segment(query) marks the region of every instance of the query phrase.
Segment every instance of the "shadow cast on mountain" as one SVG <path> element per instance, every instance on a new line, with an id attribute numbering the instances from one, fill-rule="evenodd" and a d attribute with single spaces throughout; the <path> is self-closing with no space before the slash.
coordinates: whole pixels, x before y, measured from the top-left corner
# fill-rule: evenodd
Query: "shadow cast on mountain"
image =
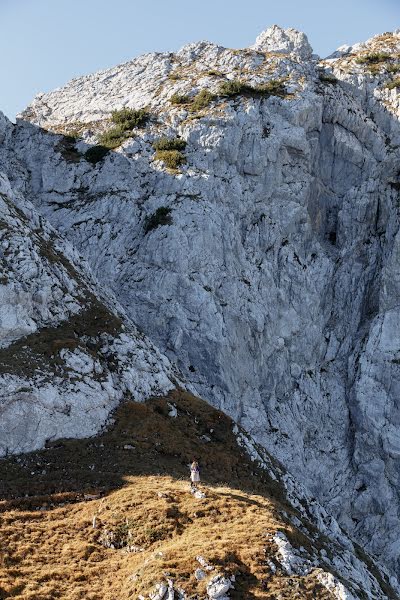
<path id="1" fill-rule="evenodd" d="M 6 458 L 0 460 L 0 512 L 11 508 L 24 510 L 40 506 L 45 495 L 55 504 L 66 501 L 70 497 L 75 501 L 80 495 L 103 494 L 127 485 L 130 477 L 148 475 L 168 475 L 180 480 L 189 479 L 189 464 L 194 459 L 200 460 L 202 485 L 225 485 L 245 492 L 263 494 L 273 502 L 286 504 L 283 485 L 270 477 L 266 471 L 256 466 L 247 453 L 240 448 L 232 431 L 234 423 L 231 419 L 205 402 L 181 390 L 175 390 L 166 398 L 155 398 L 144 403 L 128 401 L 122 403 L 113 415 L 113 423 L 102 433 L 94 437 L 79 440 L 66 439 L 49 442 L 44 450 Z M 176 406 L 178 413 L 177 417 L 170 416 L 171 402 Z M 232 494 L 232 499 L 249 502 L 244 495 Z"/>

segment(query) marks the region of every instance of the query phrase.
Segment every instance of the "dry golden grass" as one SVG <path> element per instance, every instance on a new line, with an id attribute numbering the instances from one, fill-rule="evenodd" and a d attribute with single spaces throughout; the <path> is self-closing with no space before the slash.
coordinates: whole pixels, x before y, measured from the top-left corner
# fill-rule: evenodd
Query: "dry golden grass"
<path id="1" fill-rule="evenodd" d="M 274 598 L 278 591 L 283 598 L 330 598 L 329 594 L 317 583 L 313 574 L 307 577 L 287 576 L 281 571 L 272 576 L 265 562 L 266 558 L 274 559 L 276 549 L 265 535 L 282 528 L 283 524 L 268 499 L 227 487 L 208 487 L 206 500 L 196 500 L 190 492 L 188 483 L 165 476 L 138 476 L 127 478 L 125 487 L 101 499 L 69 504 L 48 510 L 32 511 L 9 510 L 2 514 L 1 540 L 2 554 L 0 574 L 0 590 L 4 598 L 53 600 L 53 598 L 103 600 L 135 598 L 141 593 L 147 595 L 154 585 L 168 575 L 191 595 L 205 592 L 205 582 L 197 582 L 193 574 L 198 565 L 195 556 L 203 556 L 216 568 L 214 572 L 235 573 L 237 582 L 231 598 Z M 135 553 L 103 547 L 99 541 L 103 529 L 115 529 L 127 520 L 134 533 L 132 543 L 143 550 Z M 92 527 L 96 515 L 96 528 Z"/>
<path id="2" fill-rule="evenodd" d="M 230 419 L 189 394 L 176 391 L 167 399 L 157 399 L 145 404 L 125 403 L 117 411 L 113 428 L 98 437 L 85 440 L 65 440 L 44 451 L 25 456 L 19 463 L 17 457 L 0 461 L 0 543 L 0 597 L 30 600 L 122 600 L 148 594 L 154 585 L 169 576 L 192 598 L 204 597 L 205 581 L 197 582 L 193 572 L 200 566 L 195 557 L 201 555 L 214 566 L 213 575 L 219 572 L 236 575 L 235 589 L 231 593 L 232 599 L 331 598 L 330 594 L 317 582 L 316 571 L 305 577 L 286 575 L 275 558 L 276 548 L 270 537 L 278 530 L 283 530 L 296 546 L 310 546 L 309 538 L 289 525 L 282 512 L 293 512 L 280 485 L 255 466 L 236 444 Z M 187 464 L 195 457 L 201 461 L 205 499 L 195 499 L 189 489 Z M 129 547 L 137 547 L 134 553 L 125 548 L 107 548 L 102 543 L 105 531 L 119 532 L 126 541 L 129 530 Z M 179 416 L 175 419 L 168 416 L 168 401 L 177 404 Z M 267 558 L 275 562 L 278 570 L 273 575 L 266 562 Z M 128 444 L 134 448 L 123 449 Z"/>

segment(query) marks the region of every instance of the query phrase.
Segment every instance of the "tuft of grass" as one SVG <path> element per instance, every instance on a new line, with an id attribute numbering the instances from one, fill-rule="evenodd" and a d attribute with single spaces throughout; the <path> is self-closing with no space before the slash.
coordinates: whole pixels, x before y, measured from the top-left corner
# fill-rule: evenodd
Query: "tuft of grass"
<path id="1" fill-rule="evenodd" d="M 150 116 L 147 110 L 145 109 L 134 110 L 134 109 L 125 108 L 120 110 L 116 110 L 111 113 L 111 121 L 115 124 L 114 127 L 100 135 L 98 138 L 99 144 L 109 149 L 114 149 L 121 145 L 125 140 L 129 138 L 132 129 L 142 127 L 146 124 Z"/>
<path id="2" fill-rule="evenodd" d="M 176 105 L 184 105 L 190 103 L 191 99 L 188 95 L 174 93 L 170 98 L 169 100 L 171 104 Z"/>
<path id="3" fill-rule="evenodd" d="M 80 153 L 75 146 L 77 139 L 74 135 L 68 134 L 64 135 L 58 144 L 57 147 L 61 154 L 64 159 L 68 162 L 74 163 L 75 162 L 79 162 L 81 158 L 81 154 Z"/>
<path id="4" fill-rule="evenodd" d="M 112 122 L 116 124 L 121 126 L 125 131 L 130 130 L 136 127 L 141 127 L 146 124 L 148 120 L 150 115 L 146 109 L 142 109 L 136 110 L 128 108 L 124 108 L 120 110 L 116 110 L 111 113 L 111 118 Z"/>
<path id="5" fill-rule="evenodd" d="M 285 97 L 287 94 L 284 84 L 281 80 L 271 80 L 263 84 L 253 86 L 239 80 L 230 80 L 232 81 L 227 81 L 221 84 L 219 91 L 219 95 L 230 98 L 235 97 L 240 95 L 254 97 L 262 97 L 266 98 L 272 96 Z"/>
<path id="6" fill-rule="evenodd" d="M 329 73 L 320 73 L 319 78 L 320 82 L 327 85 L 334 85 L 338 84 L 338 79 L 333 75 Z"/>
<path id="7" fill-rule="evenodd" d="M 396 74 L 396 73 L 400 72 L 400 64 L 396 63 L 391 63 L 385 66 L 387 72 L 390 73 Z"/>
<path id="8" fill-rule="evenodd" d="M 173 170 L 177 170 L 180 166 L 186 163 L 186 158 L 182 152 L 178 150 L 157 150 L 155 154 L 155 159 L 158 160 L 163 161 L 165 165 L 169 168 Z"/>
<path id="9" fill-rule="evenodd" d="M 109 148 L 102 145 L 96 145 L 91 147 L 85 152 L 84 157 L 87 161 L 94 165 L 103 160 L 109 152 Z"/>
<path id="10" fill-rule="evenodd" d="M 217 98 L 217 96 L 209 91 L 205 89 L 203 89 L 194 97 L 191 103 L 191 110 L 197 111 L 205 108 L 209 106 L 209 104 Z"/>
<path id="11" fill-rule="evenodd" d="M 144 229 L 145 233 L 146 234 L 160 226 L 169 225 L 172 223 L 171 210 L 169 207 L 161 206 L 150 216 L 146 218 Z"/>
<path id="12" fill-rule="evenodd" d="M 385 86 L 386 88 L 391 90 L 396 88 L 400 88 L 400 78 L 397 78 L 393 80 L 388 82 L 387 82 Z"/>
<path id="13" fill-rule="evenodd" d="M 163 136 L 154 141 L 152 145 L 155 151 L 167 151 L 176 150 L 181 151 L 185 149 L 187 144 L 186 141 L 180 138 L 170 138 Z"/>
<path id="14" fill-rule="evenodd" d="M 220 71 L 216 70 L 210 70 L 206 71 L 206 74 L 210 76 L 214 76 L 221 77 L 222 75 L 222 73 Z"/>
<path id="15" fill-rule="evenodd" d="M 369 53 L 361 56 L 356 59 L 356 64 L 367 65 L 372 65 L 379 64 L 385 62 L 391 58 L 389 54 L 381 52 L 376 52 L 372 53 Z"/>

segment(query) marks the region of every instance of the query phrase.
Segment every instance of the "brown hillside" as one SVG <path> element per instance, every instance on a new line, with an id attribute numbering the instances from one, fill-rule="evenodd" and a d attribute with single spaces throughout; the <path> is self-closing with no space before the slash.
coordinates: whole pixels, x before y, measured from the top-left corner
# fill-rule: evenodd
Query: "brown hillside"
<path id="1" fill-rule="evenodd" d="M 276 559 L 277 548 L 272 539 L 274 532 L 284 531 L 294 546 L 308 548 L 311 539 L 291 526 L 286 515 L 295 513 L 287 502 L 281 485 L 256 466 L 237 445 L 230 418 L 187 393 L 175 391 L 168 398 L 152 400 L 145 404 L 129 402 L 121 406 L 114 416 L 115 422 L 109 430 L 95 438 L 57 442 L 44 451 L 0 461 L 0 552 L 0 598 L 47 600 L 110 600 L 146 597 L 157 582 L 170 578 L 192 598 L 205 598 L 206 581 L 196 581 L 194 573 L 201 566 L 195 557 L 202 556 L 214 568 L 207 576 L 222 573 L 235 576 L 235 588 L 229 592 L 233 599 L 333 598 L 317 580 L 318 568 L 307 575 L 287 575 Z M 188 464 L 193 457 L 200 459 L 205 499 L 197 499 L 190 493 L 188 481 Z M 168 415 L 172 401 L 179 410 L 175 419 Z M 115 548 L 107 547 L 111 540 Z"/>

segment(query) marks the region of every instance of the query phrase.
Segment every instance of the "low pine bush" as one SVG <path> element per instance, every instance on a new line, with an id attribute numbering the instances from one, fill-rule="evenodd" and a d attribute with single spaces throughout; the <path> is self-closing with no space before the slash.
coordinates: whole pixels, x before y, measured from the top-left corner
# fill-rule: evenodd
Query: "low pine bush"
<path id="1" fill-rule="evenodd" d="M 397 78 L 387 83 L 385 87 L 391 90 L 391 89 L 400 88 L 400 78 Z"/>
<path id="2" fill-rule="evenodd" d="M 288 95 L 285 86 L 282 81 L 278 80 L 269 80 L 268 82 L 254 86 L 250 86 L 250 95 L 263 97 L 276 96 L 283 98 Z"/>
<path id="3" fill-rule="evenodd" d="M 179 151 L 184 150 L 187 144 L 186 141 L 180 138 L 169 138 L 164 136 L 159 138 L 153 142 L 152 147 L 157 151 L 164 151 L 177 150 Z"/>
<path id="4" fill-rule="evenodd" d="M 376 52 L 372 53 L 366 54 L 356 59 L 357 64 L 362 64 L 369 65 L 378 64 L 384 62 L 385 62 L 391 58 L 390 54 L 379 52 Z"/>
<path id="5" fill-rule="evenodd" d="M 232 80 L 222 83 L 219 90 L 219 94 L 224 97 L 235 97 L 240 95 L 254 97 L 267 97 L 274 96 L 285 97 L 287 94 L 285 87 L 282 81 L 278 80 L 271 80 L 265 83 L 256 85 L 251 85 L 238 80 Z"/>
<path id="6" fill-rule="evenodd" d="M 249 86 L 238 80 L 227 81 L 222 83 L 219 89 L 219 95 L 227 97 L 233 97 L 244 93 L 248 90 Z"/>
<path id="7" fill-rule="evenodd" d="M 136 110 L 128 108 L 122 108 L 124 109 L 113 111 L 111 114 L 111 118 L 112 122 L 116 124 L 121 126 L 125 131 L 132 129 L 136 127 L 142 127 L 147 122 L 149 118 L 149 114 L 146 109 L 142 109 Z"/>
<path id="8" fill-rule="evenodd" d="M 119 125 L 118 125 L 98 136 L 98 140 L 101 145 L 109 149 L 114 149 L 121 145 L 129 136 L 129 132 Z"/>
<path id="9" fill-rule="evenodd" d="M 169 207 L 161 206 L 150 216 L 146 218 L 144 228 L 145 234 L 149 233 L 151 230 L 155 229 L 160 226 L 168 225 L 172 223 L 171 210 Z"/>
<path id="10" fill-rule="evenodd" d="M 203 109 L 209 106 L 210 103 L 216 99 L 216 95 L 205 89 L 203 89 L 194 97 L 191 103 L 191 110 L 195 110 L 195 111 Z"/>
<path id="11" fill-rule="evenodd" d="M 141 109 L 137 110 L 126 108 L 125 108 L 111 112 L 111 121 L 115 124 L 114 127 L 100 135 L 98 138 L 99 143 L 106 148 L 113 149 L 121 145 L 126 139 L 130 137 L 130 133 L 134 128 L 143 127 L 148 120 L 150 115 L 146 109 Z"/>
<path id="12" fill-rule="evenodd" d="M 91 147 L 85 152 L 84 157 L 87 161 L 94 165 L 103 160 L 105 156 L 109 153 L 109 148 L 101 145 L 96 145 Z"/>
<path id="13" fill-rule="evenodd" d="M 386 68 L 387 72 L 395 74 L 396 73 L 400 72 L 400 64 L 396 63 L 392 64 L 391 64 L 386 65 Z"/>
<path id="14" fill-rule="evenodd" d="M 188 95 L 178 94 L 179 93 L 174 93 L 169 100 L 171 104 L 176 105 L 182 105 L 190 103 L 191 99 Z"/>
<path id="15" fill-rule="evenodd" d="M 157 150 L 155 154 L 155 159 L 163 162 L 169 168 L 173 170 L 177 170 L 180 166 L 186 163 L 186 158 L 183 153 L 178 150 Z"/>

